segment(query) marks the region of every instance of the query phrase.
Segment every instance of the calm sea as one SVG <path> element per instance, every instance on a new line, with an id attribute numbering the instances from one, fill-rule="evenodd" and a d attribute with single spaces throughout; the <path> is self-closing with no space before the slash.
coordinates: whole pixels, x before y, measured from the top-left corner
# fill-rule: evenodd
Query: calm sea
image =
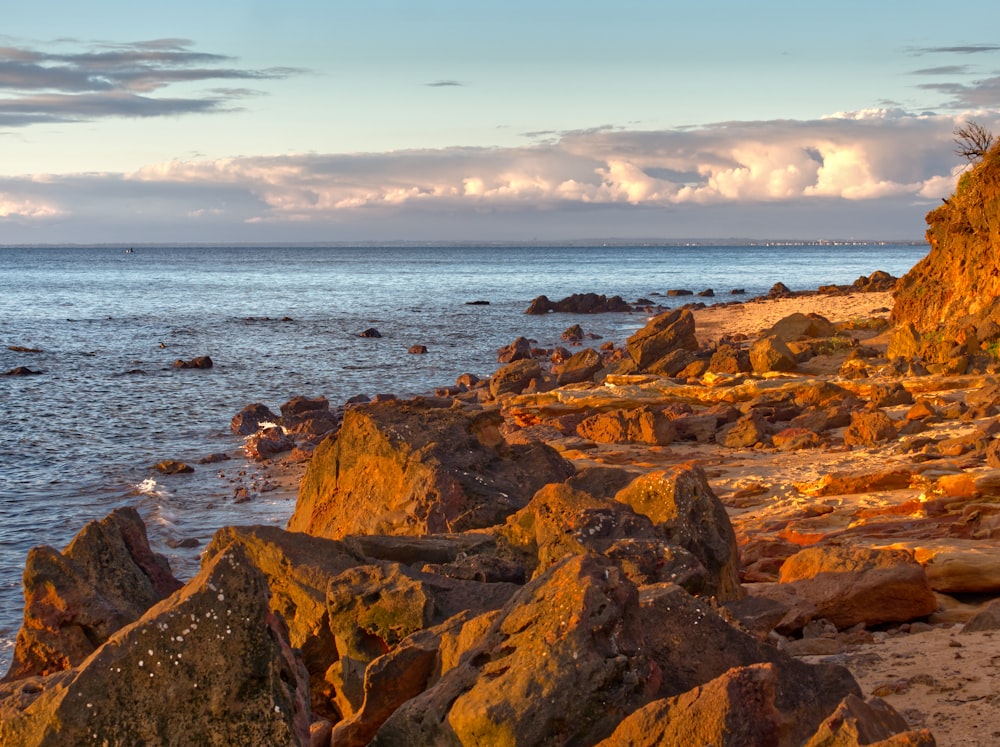
<path id="1" fill-rule="evenodd" d="M 122 505 L 135 505 L 145 517 L 155 549 L 167 554 L 179 575 L 189 575 L 197 568 L 198 549 L 171 549 L 177 541 L 195 538 L 203 545 L 220 525 L 239 523 L 285 523 L 293 507 L 291 500 L 255 490 L 253 468 L 238 460 L 196 467 L 195 474 L 163 477 L 148 468 L 164 458 L 192 462 L 212 452 L 239 453 L 239 441 L 228 430 L 229 421 L 244 405 L 259 401 L 275 408 L 295 395 L 326 395 L 335 405 L 357 394 L 420 394 L 451 383 L 464 371 L 488 376 L 496 366 L 496 350 L 522 334 L 552 347 L 567 326 L 579 322 L 585 330 L 619 343 L 647 320 L 643 314 L 525 316 L 530 299 L 543 293 L 555 300 L 579 291 L 621 295 L 630 302 L 644 296 L 668 306 L 692 300 L 665 298 L 667 289 L 716 290 L 716 301 L 730 301 L 729 289 L 744 288 L 749 296 L 763 294 L 779 280 L 794 290 L 849 283 L 878 269 L 900 276 L 927 252 L 925 245 L 800 246 L 428 247 L 248 247 L 118 248 L 0 248 L 0 373 L 21 365 L 44 372 L 39 376 L 0 377 L 0 671 L 5 672 L 21 614 L 20 576 L 27 549 L 42 543 L 61 549 L 84 524 Z M 177 370 L 172 361 L 209 354 L 216 365 L 210 370 Z M 237 504 L 233 496 L 238 485 L 251 487 L 251 501 Z M 362 339 L 357 334 L 372 326 L 381 331 L 382 339 Z M 412 344 L 427 345 L 428 355 L 408 355 Z M 10 346 L 39 349 L 38 353 L 12 351 Z"/>

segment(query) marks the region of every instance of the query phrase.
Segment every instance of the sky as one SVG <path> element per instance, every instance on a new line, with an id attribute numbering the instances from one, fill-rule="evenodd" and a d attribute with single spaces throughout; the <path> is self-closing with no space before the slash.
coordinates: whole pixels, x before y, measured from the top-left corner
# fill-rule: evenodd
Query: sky
<path id="1" fill-rule="evenodd" d="M 89 244 L 413 241 L 553 241 L 611 239 L 922 239 L 925 214 L 951 192 L 965 161 L 954 153 L 954 129 L 970 119 L 1000 133 L 1000 6 L 994 1 L 968 0 L 955 10 L 943 3 L 841 0 L 677 3 L 669 0 L 519 0 L 209 1 L 133 2 L 40 0 L 7 4 L 0 27 L 0 244 Z"/>

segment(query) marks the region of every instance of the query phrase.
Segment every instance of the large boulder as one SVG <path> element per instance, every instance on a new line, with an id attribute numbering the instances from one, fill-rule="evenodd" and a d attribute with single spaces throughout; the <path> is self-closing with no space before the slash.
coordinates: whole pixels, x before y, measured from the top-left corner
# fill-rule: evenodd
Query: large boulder
<path id="1" fill-rule="evenodd" d="M 497 398 L 507 395 L 521 394 L 533 381 L 538 381 L 542 376 L 541 366 L 537 361 L 530 359 L 521 359 L 507 364 L 496 371 L 490 379 L 490 393 L 493 398 Z"/>
<path id="2" fill-rule="evenodd" d="M 437 408 L 418 403 L 383 402 L 349 409 L 337 438 L 327 439 L 316 449 L 303 478 L 288 529 L 336 539 L 352 534 L 386 534 L 421 535 L 486 527 L 503 523 L 507 516 L 525 505 L 542 484 L 564 481 L 575 469 L 549 446 L 539 443 L 507 445 L 499 431 L 500 415 L 489 412 L 469 414 L 462 410 Z"/>
<path id="3" fill-rule="evenodd" d="M 267 583 L 240 548 L 234 547 L 217 554 L 183 589 L 151 608 L 136 622 L 118 631 L 75 671 L 56 674 L 17 692 L 0 689 L 0 742 L 7 747 L 96 744 L 161 746 L 183 744 L 307 745 L 309 741 L 308 681 L 303 667 L 288 644 L 283 622 L 269 610 Z"/>
<path id="4" fill-rule="evenodd" d="M 811 620 L 822 618 L 829 620 L 841 630 L 862 623 L 869 626 L 893 622 L 904 622 L 930 615 L 937 610 L 937 601 L 923 568 L 907 550 L 873 549 L 834 544 L 825 544 L 806 548 L 787 559 L 780 570 L 778 591 L 787 594 L 785 600 L 792 600 L 792 607 L 778 627 L 787 632 L 798 630 Z"/>
<path id="5" fill-rule="evenodd" d="M 400 706 L 379 730 L 371 743 L 374 747 L 383 745 L 478 744 L 530 745 L 593 743 L 610 734 L 623 714 L 631 712 L 649 700 L 661 681 L 642 643 L 637 591 L 612 562 L 594 555 L 574 555 L 557 564 L 516 593 L 484 633 L 481 643 L 426 691 Z"/>
<path id="6" fill-rule="evenodd" d="M 586 348 L 573 355 L 559 367 L 556 382 L 560 386 L 592 380 L 594 376 L 604 365 L 600 354 L 592 348 Z"/>
<path id="7" fill-rule="evenodd" d="M 699 349 L 699 345 L 695 335 L 695 323 L 693 314 L 688 309 L 679 309 L 657 315 L 641 329 L 628 338 L 626 345 L 629 354 L 639 369 L 646 369 L 673 351 L 680 349 L 692 351 Z"/>
<path id="8" fill-rule="evenodd" d="M 774 336 L 786 343 L 806 339 L 832 337 L 837 334 L 837 328 L 827 318 L 815 313 L 806 314 L 797 312 L 783 318 L 767 329 L 760 333 L 760 337 Z"/>
<path id="9" fill-rule="evenodd" d="M 668 470 L 653 471 L 639 477 L 615 495 L 615 499 L 629 505 L 637 512 L 648 516 L 663 536 L 691 552 L 702 564 L 708 572 L 712 586 L 706 591 L 723 599 L 737 598 L 743 594 L 739 579 L 739 557 L 735 534 L 724 506 L 709 485 L 704 470 L 697 466 L 681 465 Z"/>
<path id="10" fill-rule="evenodd" d="M 672 443 L 678 436 L 672 420 L 660 410 L 645 406 L 638 408 L 597 413 L 580 422 L 575 430 L 579 436 L 600 443 L 643 443 L 653 445 L 666 445 Z"/>
<path id="11" fill-rule="evenodd" d="M 134 508 L 119 508 L 102 520 L 89 522 L 61 553 L 48 546 L 35 547 L 27 556 L 23 578 L 25 600 L 24 623 L 17 636 L 12 663 L 4 681 L 46 674 L 78 665 L 117 630 L 139 618 L 148 608 L 182 586 L 171 573 L 167 559 L 151 550 L 142 520 Z"/>
<path id="12" fill-rule="evenodd" d="M 761 374 L 772 372 L 786 372 L 793 371 L 797 365 L 797 360 L 795 355 L 781 338 L 772 335 L 759 338 L 751 347 L 749 353 L 751 367 L 754 373 Z"/>

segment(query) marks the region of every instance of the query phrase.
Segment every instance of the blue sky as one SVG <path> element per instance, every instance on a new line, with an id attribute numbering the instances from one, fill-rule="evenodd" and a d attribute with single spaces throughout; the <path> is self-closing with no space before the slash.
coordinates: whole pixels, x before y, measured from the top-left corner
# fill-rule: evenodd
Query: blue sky
<path id="1" fill-rule="evenodd" d="M 148 4 L 41 2 L 4 9 L 0 54 L 0 244 L 396 240 L 522 240 L 614 238 L 921 238 L 924 214 L 950 192 L 962 163 L 953 153 L 953 128 L 970 118 L 1000 131 L 1000 11 L 993 3 L 970 0 L 953 12 L 938 2 L 702 2 L 393 2 L 213 1 Z"/>

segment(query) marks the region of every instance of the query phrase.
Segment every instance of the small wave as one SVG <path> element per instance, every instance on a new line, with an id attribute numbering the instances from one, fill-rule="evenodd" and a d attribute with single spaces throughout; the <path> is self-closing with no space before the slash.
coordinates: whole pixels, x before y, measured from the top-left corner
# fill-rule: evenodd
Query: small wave
<path id="1" fill-rule="evenodd" d="M 146 495 L 156 497 L 161 497 L 165 495 L 164 492 L 158 489 L 158 485 L 155 479 L 150 477 L 145 479 L 138 484 L 133 486 L 136 495 Z"/>

